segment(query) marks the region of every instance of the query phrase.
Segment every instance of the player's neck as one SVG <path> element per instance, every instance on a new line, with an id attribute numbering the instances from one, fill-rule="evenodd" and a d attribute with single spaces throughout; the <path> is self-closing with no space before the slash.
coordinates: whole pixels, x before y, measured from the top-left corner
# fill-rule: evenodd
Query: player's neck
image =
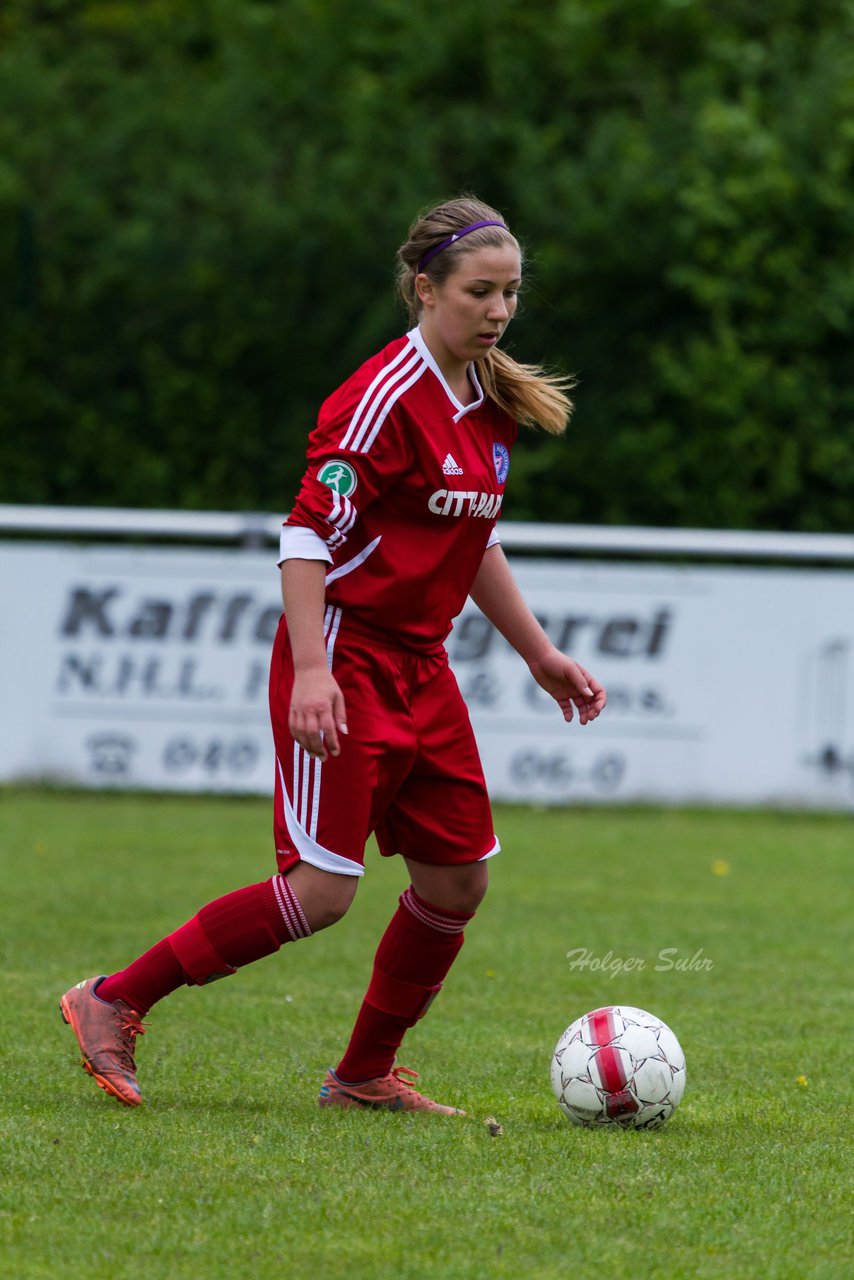
<path id="1" fill-rule="evenodd" d="M 446 376 L 446 381 L 460 404 L 467 406 L 479 398 L 477 390 L 470 375 L 470 365 L 466 365 L 462 371 L 452 379 Z"/>
<path id="2" fill-rule="evenodd" d="M 471 365 L 469 361 L 460 359 L 447 350 L 442 342 L 429 332 L 422 323 L 420 330 L 421 336 L 438 368 L 447 387 L 461 405 L 471 404 L 479 398 L 478 388 L 470 373 Z"/>
<path id="3" fill-rule="evenodd" d="M 460 404 L 464 406 L 469 405 L 479 398 L 477 387 L 471 375 L 471 366 L 469 362 L 463 363 L 452 360 L 443 361 L 437 358 L 434 352 L 434 357 L 447 386 Z"/>

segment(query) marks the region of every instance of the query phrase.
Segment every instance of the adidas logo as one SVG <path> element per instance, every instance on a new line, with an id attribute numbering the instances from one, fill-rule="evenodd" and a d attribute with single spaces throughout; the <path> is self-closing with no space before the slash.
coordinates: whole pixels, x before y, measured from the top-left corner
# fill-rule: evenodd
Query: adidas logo
<path id="1" fill-rule="evenodd" d="M 458 476 L 463 475 L 463 469 L 457 464 L 452 455 L 448 453 L 442 466 L 442 471 L 445 476 Z"/>

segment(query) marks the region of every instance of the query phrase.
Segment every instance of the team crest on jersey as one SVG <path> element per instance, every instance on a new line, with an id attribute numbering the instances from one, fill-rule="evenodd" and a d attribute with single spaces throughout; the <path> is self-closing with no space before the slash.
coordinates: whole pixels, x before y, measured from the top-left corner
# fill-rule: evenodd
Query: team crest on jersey
<path id="1" fill-rule="evenodd" d="M 505 483 L 509 470 L 510 461 L 509 452 L 505 445 L 497 442 L 493 444 L 493 458 L 497 479 L 499 484 Z"/>
<path id="2" fill-rule="evenodd" d="M 350 463 L 337 459 L 323 463 L 317 474 L 317 479 L 338 494 L 347 497 L 353 493 L 357 484 L 357 475 Z"/>

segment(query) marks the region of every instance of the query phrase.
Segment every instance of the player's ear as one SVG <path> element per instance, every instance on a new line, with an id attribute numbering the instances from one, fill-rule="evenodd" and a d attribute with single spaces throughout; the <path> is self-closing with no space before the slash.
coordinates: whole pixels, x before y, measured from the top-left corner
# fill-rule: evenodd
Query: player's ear
<path id="1" fill-rule="evenodd" d="M 436 298 L 434 285 L 427 273 L 421 272 L 415 276 L 415 291 L 418 298 L 422 305 L 429 307 L 435 305 Z"/>

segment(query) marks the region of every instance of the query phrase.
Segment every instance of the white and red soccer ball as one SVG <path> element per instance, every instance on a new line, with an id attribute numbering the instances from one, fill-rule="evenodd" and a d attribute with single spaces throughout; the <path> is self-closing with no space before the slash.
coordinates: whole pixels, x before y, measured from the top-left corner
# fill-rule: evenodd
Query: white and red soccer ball
<path id="1" fill-rule="evenodd" d="M 590 1127 L 613 1125 L 629 1128 L 650 1129 L 660 1127 L 676 1109 L 683 1095 L 686 1077 L 685 1056 L 673 1031 L 656 1016 L 638 1008 L 621 1005 L 596 1009 L 575 1020 L 559 1039 L 552 1058 L 551 1081 L 559 1105 L 574 1124 Z"/>

